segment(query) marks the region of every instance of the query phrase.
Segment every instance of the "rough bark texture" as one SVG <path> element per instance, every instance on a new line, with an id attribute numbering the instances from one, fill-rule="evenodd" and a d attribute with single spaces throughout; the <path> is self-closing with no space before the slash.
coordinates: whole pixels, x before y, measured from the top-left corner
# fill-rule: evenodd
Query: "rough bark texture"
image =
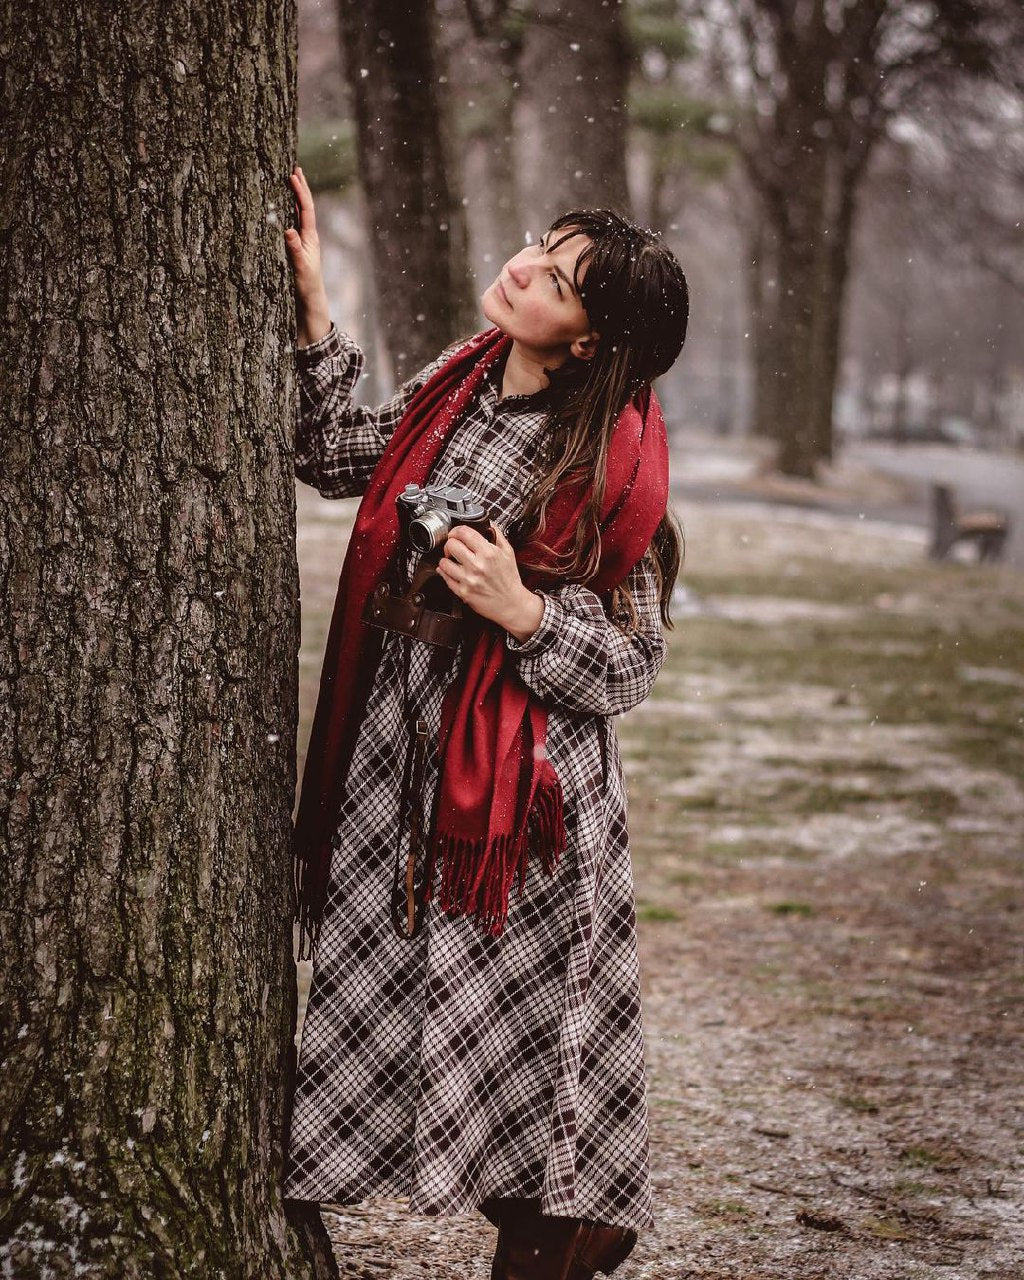
<path id="1" fill-rule="evenodd" d="M 611 207 L 629 215 L 630 203 L 626 177 L 627 92 L 629 71 L 629 52 L 620 0 L 599 4 L 584 0 L 534 0 L 525 34 L 522 61 L 522 84 L 517 111 L 524 161 L 518 166 L 522 179 L 522 203 L 537 235 L 557 216 L 574 207 Z"/>
<path id="2" fill-rule="evenodd" d="M 296 713 L 297 587 L 291 442 L 293 317 L 282 235 L 294 141 L 295 3 L 90 5 L 80 2 L 55 14 L 40 2 L 4 13 L 0 28 L 5 126 L 0 214 L 4 465 L 0 474 L 0 602 L 6 621 L 0 654 L 4 834 L 0 862 L 3 1069 L 0 1073 L 0 1271 L 17 1277 L 285 1277 L 312 1274 L 283 1218 L 279 1183 L 293 981 L 289 845 Z"/>
<path id="3" fill-rule="evenodd" d="M 433 359 L 443 346 L 476 328 L 476 310 L 468 280 L 466 217 L 455 173 L 457 167 L 444 114 L 445 95 L 435 30 L 432 0 L 410 6 L 402 0 L 338 0 L 346 69 L 356 117 L 359 170 L 366 197 L 377 293 L 388 302 L 381 320 L 396 379 L 401 380 Z"/>

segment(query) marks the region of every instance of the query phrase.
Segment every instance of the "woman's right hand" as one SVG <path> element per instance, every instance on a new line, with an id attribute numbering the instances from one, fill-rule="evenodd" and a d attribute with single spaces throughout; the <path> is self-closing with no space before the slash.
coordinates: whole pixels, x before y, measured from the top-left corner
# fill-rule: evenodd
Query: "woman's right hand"
<path id="1" fill-rule="evenodd" d="M 312 194 L 301 169 L 296 165 L 289 179 L 296 201 L 298 228 L 287 228 L 284 234 L 293 272 L 297 312 L 297 340 L 300 347 L 308 345 L 322 337 L 330 330 L 331 321 L 322 271 L 319 240 L 317 233 Z"/>

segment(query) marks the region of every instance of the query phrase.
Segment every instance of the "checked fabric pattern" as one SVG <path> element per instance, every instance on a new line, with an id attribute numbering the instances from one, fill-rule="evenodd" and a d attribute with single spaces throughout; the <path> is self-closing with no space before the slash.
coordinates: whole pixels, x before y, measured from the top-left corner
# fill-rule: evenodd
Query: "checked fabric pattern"
<path id="1" fill-rule="evenodd" d="M 507 651 L 524 681 L 549 708 L 547 751 L 563 787 L 568 846 L 553 877 L 531 861 L 521 901 L 513 888 L 504 934 L 487 938 L 467 918 L 446 916 L 431 900 L 422 931 L 412 940 L 394 934 L 388 913 L 397 842 L 404 862 L 408 833 L 397 812 L 407 742 L 402 693 L 403 651 L 408 646 L 410 700 L 437 739 L 441 701 L 452 664 L 437 671 L 431 646 L 389 632 L 350 770 L 334 840 L 330 887 L 301 1045 L 286 1180 L 288 1197 L 346 1205 L 376 1196 L 408 1197 L 410 1212 L 431 1216 L 471 1212 L 488 1196 L 540 1197 L 542 1212 L 638 1228 L 653 1225 L 645 1064 L 633 884 L 626 822 L 627 800 L 613 717 L 646 698 L 664 657 L 654 573 L 645 557 L 630 578 L 642 625 L 629 636 L 607 616 L 597 595 L 577 584 L 546 592 L 539 629 L 522 645 L 507 635 Z M 322 340 L 296 352 L 300 381 L 295 473 L 327 497 L 359 496 L 412 394 L 439 364 L 444 354 L 377 410 L 355 407 L 350 399 L 364 359 L 356 346 L 333 327 Z M 544 393 L 500 399 L 497 370 L 438 458 L 430 482 L 463 484 L 481 497 L 503 528 L 522 510 L 543 448 Z M 424 777 L 427 806 L 437 781 L 437 759 L 431 748 Z M 413 552 L 405 568 L 407 584 L 417 561 Z"/>

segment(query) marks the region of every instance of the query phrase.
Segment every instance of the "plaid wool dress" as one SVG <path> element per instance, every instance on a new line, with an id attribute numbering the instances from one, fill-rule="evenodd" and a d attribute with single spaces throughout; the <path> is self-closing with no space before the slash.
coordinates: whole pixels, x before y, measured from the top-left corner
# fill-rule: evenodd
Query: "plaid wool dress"
<path id="1" fill-rule="evenodd" d="M 454 664 L 438 671 L 429 645 L 389 631 L 353 755 L 334 837 L 330 882 L 300 1049 L 286 1182 L 288 1197 L 348 1205 L 373 1197 L 408 1197 L 410 1212 L 431 1216 L 467 1213 L 491 1196 L 540 1197 L 542 1212 L 637 1228 L 653 1225 L 645 1064 L 633 884 L 626 822 L 627 798 L 613 719 L 646 698 L 664 658 L 655 575 L 646 556 L 630 575 L 641 624 L 632 634 L 608 617 L 596 593 L 576 584 L 544 592 L 541 626 L 523 644 L 506 634 L 507 659 L 548 710 L 546 752 L 563 788 L 567 846 L 552 877 L 531 857 L 522 900 L 514 885 L 503 935 L 485 936 L 469 918 L 444 915 L 434 898 L 427 905 L 423 930 L 411 940 L 396 936 L 389 915 L 394 864 L 408 849 L 408 823 L 399 822 L 400 783 L 409 743 L 402 666 L 408 661 L 408 697 L 436 743 L 442 698 Z M 329 498 L 360 496 L 409 399 L 445 357 L 423 370 L 377 410 L 354 406 L 351 395 L 364 361 L 357 346 L 333 327 L 322 340 L 298 351 L 299 395 L 295 473 Z M 526 503 L 544 448 L 545 394 L 500 398 L 499 368 L 450 434 L 428 482 L 464 485 L 479 497 L 505 529 Z M 437 779 L 437 759 L 429 748 L 424 781 L 425 824 Z M 406 586 L 417 563 L 415 551 L 406 561 Z"/>

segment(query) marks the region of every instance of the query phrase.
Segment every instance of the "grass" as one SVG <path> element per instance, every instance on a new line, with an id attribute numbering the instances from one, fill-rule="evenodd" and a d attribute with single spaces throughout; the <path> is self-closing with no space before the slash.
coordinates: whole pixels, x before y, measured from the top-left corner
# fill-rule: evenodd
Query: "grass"
<path id="1" fill-rule="evenodd" d="M 817 692 L 818 703 L 858 726 L 878 725 L 933 732 L 939 747 L 962 764 L 1015 777 L 1024 772 L 1024 688 L 974 677 L 978 669 L 1024 674 L 1024 602 L 1012 596 L 986 611 L 978 605 L 978 584 L 953 567 L 847 573 L 811 558 L 791 564 L 792 572 L 755 578 L 742 574 L 687 574 L 687 584 L 703 595 L 770 594 L 864 605 L 862 615 L 812 626 L 743 624 L 707 615 L 684 619 L 670 637 L 667 657 L 653 695 L 640 714 L 623 722 L 623 751 L 638 792 L 658 796 L 659 810 L 653 830 L 701 816 L 741 815 L 748 820 L 770 821 L 774 815 L 852 811 L 882 802 L 895 804 L 916 816 L 940 821 L 956 814 L 960 803 L 955 789 L 908 778 L 901 762 L 868 753 L 856 761 L 834 756 L 814 762 L 784 749 L 785 741 L 806 739 L 815 729 L 815 713 L 758 706 Z M 777 734 L 775 746 L 759 763 L 778 775 L 770 785 L 735 791 L 725 779 L 708 788 L 695 767 L 704 744 L 739 740 L 759 728 Z M 923 617 L 870 607 L 878 595 L 895 598 L 912 589 L 929 601 Z M 724 674 L 730 687 L 714 701 L 702 687 L 719 688 Z M 679 696 L 693 704 L 694 716 L 679 711 Z M 674 795 L 666 784 L 681 784 L 693 788 Z M 938 601 L 947 601 L 949 617 L 940 620 Z M 1010 615 L 1020 620 L 1014 627 L 1004 625 Z"/>
<path id="2" fill-rule="evenodd" d="M 902 616 L 870 614 L 840 623 L 816 623 L 813 627 L 757 626 L 704 617 L 688 620 L 686 634 L 671 644 L 665 667 L 668 672 L 717 673 L 723 666 L 735 675 L 739 693 L 755 697 L 767 690 L 796 686 L 825 688 L 861 711 L 865 719 L 887 724 L 932 726 L 944 730 L 951 750 L 969 765 L 1024 770 L 1024 690 L 993 681 L 974 679 L 970 673 L 980 668 L 1024 675 L 1024 627 L 986 631 L 961 630 L 954 636 L 941 626 Z M 679 747 L 693 739 L 694 723 L 674 738 Z M 914 645 L 892 651 L 895 643 L 912 641 Z"/>
<path id="3" fill-rule="evenodd" d="M 847 1109 L 859 1114 L 873 1115 L 879 1113 L 879 1105 L 871 1099 L 861 1095 L 848 1095 L 844 1094 L 836 1098 L 836 1102 Z"/>
<path id="4" fill-rule="evenodd" d="M 747 1222 L 755 1217 L 754 1211 L 747 1205 L 740 1201 L 731 1199 L 711 1199 L 700 1202 L 696 1207 L 697 1213 L 706 1220 L 724 1224 L 738 1224 Z"/>
<path id="5" fill-rule="evenodd" d="M 959 1167 L 960 1159 L 957 1153 L 948 1148 L 926 1144 L 916 1144 L 904 1148 L 900 1153 L 901 1162 L 911 1167 L 932 1169 L 939 1171 L 952 1171 Z"/>
<path id="6" fill-rule="evenodd" d="M 678 913 L 671 908 L 658 904 L 643 902 L 637 902 L 637 919 L 648 922 L 676 921 L 680 918 Z"/>
<path id="7" fill-rule="evenodd" d="M 977 859 L 977 830 L 1012 826 L 1011 805 L 1024 770 L 1024 645 L 1024 579 L 951 565 L 855 565 L 834 563 L 826 553 L 802 555 L 761 573 L 728 562 L 685 573 L 685 585 L 711 605 L 708 612 L 677 620 L 653 695 L 634 713 L 617 722 L 630 793 L 629 828 L 642 891 L 637 918 L 644 923 L 683 919 L 694 904 L 713 899 L 730 876 L 771 868 L 790 878 L 806 866 L 808 883 L 766 879 L 754 898 L 770 916 L 829 919 L 829 909 L 813 892 L 813 870 L 823 856 L 849 857 L 854 868 L 865 854 L 902 857 L 911 884 L 919 857 L 928 865 L 920 874 L 935 889 L 955 886 L 961 859 Z M 847 606 L 841 612 L 781 621 L 766 607 L 763 622 L 739 622 L 714 613 L 714 599 L 744 596 Z M 885 1002 L 846 1006 L 857 1019 L 894 1017 Z M 993 816 L 993 798 L 1002 796 L 1004 808 Z"/>

